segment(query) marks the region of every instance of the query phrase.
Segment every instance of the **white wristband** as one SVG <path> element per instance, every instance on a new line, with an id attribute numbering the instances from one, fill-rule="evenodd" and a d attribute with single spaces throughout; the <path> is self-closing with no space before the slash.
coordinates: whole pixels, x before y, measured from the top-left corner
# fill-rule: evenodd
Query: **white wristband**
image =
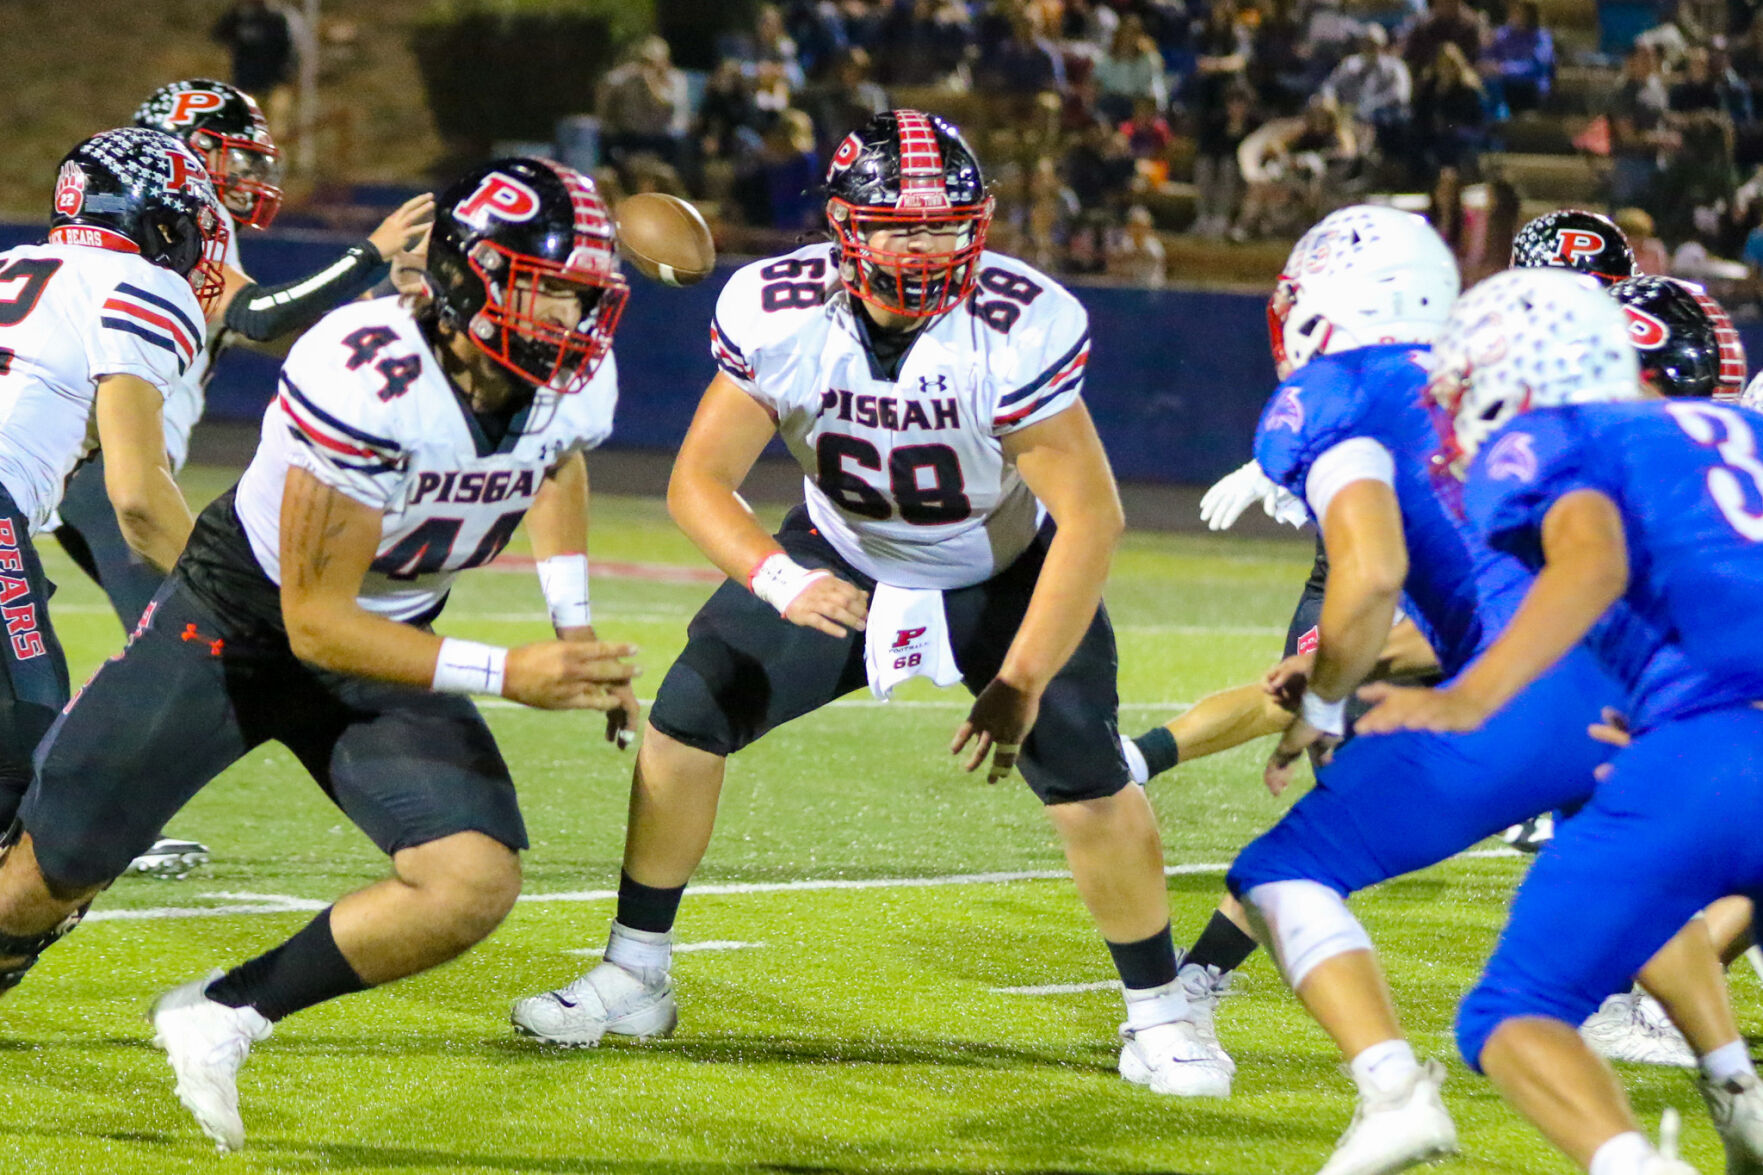
<path id="1" fill-rule="evenodd" d="M 561 629 L 587 626 L 591 624 L 588 562 L 585 554 L 579 552 L 555 556 L 537 563 L 537 572 L 554 628 Z"/>
<path id="2" fill-rule="evenodd" d="M 829 571 L 822 569 L 809 569 L 799 565 L 782 552 L 777 552 L 760 562 L 749 575 L 749 587 L 756 596 L 773 607 L 782 615 L 788 607 L 813 581 L 832 575 Z"/>
<path id="3" fill-rule="evenodd" d="M 432 687 L 435 691 L 445 693 L 502 695 L 508 649 L 454 638 L 444 638 L 435 666 Z"/>
<path id="4" fill-rule="evenodd" d="M 1313 727 L 1328 735 L 1340 737 L 1344 734 L 1346 698 L 1333 701 L 1324 701 L 1313 692 L 1307 691 L 1303 696 L 1300 709 L 1301 717 Z"/>

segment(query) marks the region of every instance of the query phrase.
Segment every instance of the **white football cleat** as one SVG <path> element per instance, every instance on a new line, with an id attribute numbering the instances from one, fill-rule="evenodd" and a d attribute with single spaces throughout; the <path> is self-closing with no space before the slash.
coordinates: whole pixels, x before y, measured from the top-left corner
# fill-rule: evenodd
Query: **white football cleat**
<path id="1" fill-rule="evenodd" d="M 269 1037 L 274 1025 L 254 1009 L 229 1007 L 206 997 L 207 987 L 224 972 L 217 971 L 168 991 L 157 1000 L 150 1015 L 155 1029 L 154 1043 L 165 1050 L 177 1079 L 175 1091 L 180 1101 L 222 1153 L 241 1149 L 245 1133 L 238 1105 L 236 1078 L 253 1042 Z"/>
<path id="2" fill-rule="evenodd" d="M 1226 1057 L 1222 1063 L 1216 1056 L 1216 1044 L 1209 1048 L 1193 1020 L 1176 1020 L 1137 1030 L 1121 1025 L 1122 1047 L 1118 1063 L 1119 1074 L 1129 1082 L 1147 1087 L 1154 1092 L 1171 1096 L 1224 1098 L 1229 1096 L 1233 1071 Z"/>
<path id="3" fill-rule="evenodd" d="M 647 979 L 619 965 L 603 961 L 566 987 L 520 1000 L 513 1008 L 511 1019 L 516 1031 L 549 1043 L 577 1047 L 595 1047 L 606 1034 L 637 1039 L 672 1036 L 679 1019 L 670 976 L 663 971 L 657 979 Z"/>
<path id="4" fill-rule="evenodd" d="M 1187 998 L 1199 1038 L 1209 1051 L 1212 1059 L 1225 1067 L 1228 1073 L 1234 1077 L 1236 1064 L 1219 1042 L 1216 1031 L 1216 1009 L 1220 999 L 1230 994 L 1236 972 L 1223 972 L 1218 967 L 1186 964 L 1179 969 L 1178 979 Z"/>
<path id="5" fill-rule="evenodd" d="M 161 838 L 148 850 L 132 860 L 124 871 L 124 875 L 142 875 L 164 880 L 181 880 L 197 867 L 208 864 L 210 860 L 209 850 L 199 842 L 174 838 Z"/>
<path id="6" fill-rule="evenodd" d="M 1697 1084 L 1725 1150 L 1727 1175 L 1763 1175 L 1763 1085 L 1754 1073 L 1747 1073 L 1717 1084 L 1699 1077 Z"/>
<path id="7" fill-rule="evenodd" d="M 1690 1069 L 1698 1068 L 1697 1056 L 1658 1002 L 1643 992 L 1636 990 L 1610 996 L 1580 1027 L 1580 1035 L 1593 1050 L 1609 1060 Z"/>
<path id="8" fill-rule="evenodd" d="M 1360 1095 L 1351 1124 L 1336 1144 L 1334 1153 L 1317 1175 L 1390 1175 L 1430 1160 L 1457 1153 L 1457 1132 L 1439 1093 L 1446 1074 L 1437 1061 L 1426 1061 L 1404 1084 L 1376 1096 Z"/>

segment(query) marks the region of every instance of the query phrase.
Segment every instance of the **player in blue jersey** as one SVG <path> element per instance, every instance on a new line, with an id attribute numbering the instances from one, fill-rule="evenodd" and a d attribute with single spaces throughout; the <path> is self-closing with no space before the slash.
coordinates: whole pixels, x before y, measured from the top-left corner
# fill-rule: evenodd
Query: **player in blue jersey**
<path id="1" fill-rule="evenodd" d="M 1763 414 L 1704 401 L 1612 403 L 1642 396 L 1624 319 L 1582 277 L 1510 272 L 1483 283 L 1454 309 L 1428 390 L 1453 415 L 1454 472 L 1471 459 L 1464 496 L 1467 518 L 1487 542 L 1538 573 L 1505 633 L 1448 686 L 1434 691 L 1370 686 L 1363 693 L 1380 704 L 1359 723 L 1361 734 L 1491 730 L 1527 714 L 1515 700 L 1583 641 L 1624 687 L 1632 743 L 1618 753 L 1589 803 L 1564 825 L 1522 885 L 1502 940 L 1458 1018 L 1461 1053 L 1568 1155 L 1595 1175 L 1679 1175 L 1693 1170 L 1642 1136 L 1613 1075 L 1573 1028 L 1708 903 L 1727 895 L 1763 895 L 1763 849 L 1751 832 L 1763 792 L 1763 624 L 1752 605 L 1763 587 Z M 1742 1039 L 1728 1021 L 1726 1043 L 1702 1057 L 1701 1089 L 1727 1148 L 1727 1171 L 1763 1171 L 1763 1096 Z"/>
<path id="2" fill-rule="evenodd" d="M 1480 652 L 1506 622 L 1529 581 L 1523 566 L 1475 541 L 1442 492 L 1431 464 L 1438 433 L 1420 397 L 1428 375 L 1428 349 L 1396 331 L 1352 331 L 1351 300 L 1315 277 L 1345 271 L 1353 276 L 1335 284 L 1418 316 L 1415 272 L 1441 268 L 1455 277 L 1446 249 L 1419 221 L 1386 209 L 1353 208 L 1332 215 L 1307 234 L 1289 264 L 1273 307 L 1286 375 L 1259 423 L 1254 454 L 1270 478 L 1307 501 L 1331 557 L 1316 651 L 1300 713 L 1267 763 L 1268 786 L 1282 789 L 1298 757 L 1313 746 L 1322 752 L 1317 786 L 1239 856 L 1227 879 L 1299 997 L 1349 1060 L 1360 1107 L 1322 1172 L 1337 1175 L 1391 1172 L 1456 1148 L 1455 1130 L 1439 1096 L 1442 1069 L 1421 1063 L 1403 1038 L 1369 938 L 1345 905 L 1347 894 L 1435 863 L 1530 815 L 1584 799 L 1592 772 L 1607 752 L 1582 732 L 1619 693 L 1588 657 L 1573 658 L 1526 697 L 1527 723 L 1500 723 L 1472 737 L 1413 734 L 1329 753 L 1342 734 L 1345 701 L 1377 662 L 1399 602 L 1431 644 L 1447 679 Z M 1425 307 L 1429 340 L 1446 307 Z"/>

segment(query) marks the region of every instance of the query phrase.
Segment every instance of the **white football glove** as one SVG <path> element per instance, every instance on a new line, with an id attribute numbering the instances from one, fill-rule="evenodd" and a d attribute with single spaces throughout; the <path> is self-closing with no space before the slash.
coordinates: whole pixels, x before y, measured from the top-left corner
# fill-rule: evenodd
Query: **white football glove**
<path id="1" fill-rule="evenodd" d="M 1303 502 L 1270 480 L 1255 461 L 1251 461 L 1214 483 L 1203 496 L 1200 507 L 1201 518 L 1211 530 L 1220 531 L 1230 528 L 1251 505 L 1260 502 L 1269 518 L 1300 528 L 1308 519 Z"/>

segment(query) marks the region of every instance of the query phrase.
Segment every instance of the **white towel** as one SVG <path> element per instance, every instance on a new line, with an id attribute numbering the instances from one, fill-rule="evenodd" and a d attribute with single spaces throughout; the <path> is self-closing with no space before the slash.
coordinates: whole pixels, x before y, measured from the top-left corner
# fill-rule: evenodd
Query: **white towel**
<path id="1" fill-rule="evenodd" d="M 922 675 L 943 689 L 963 680 L 950 644 L 942 593 L 934 589 L 910 589 L 879 583 L 870 599 L 867 622 L 865 655 L 869 686 L 875 697 L 886 702 L 894 689 L 909 678 Z"/>

